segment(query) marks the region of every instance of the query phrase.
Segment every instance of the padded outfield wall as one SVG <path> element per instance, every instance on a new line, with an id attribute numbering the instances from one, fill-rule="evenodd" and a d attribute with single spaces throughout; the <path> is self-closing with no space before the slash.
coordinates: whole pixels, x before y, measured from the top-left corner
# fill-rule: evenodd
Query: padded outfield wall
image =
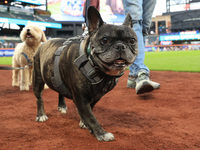
<path id="1" fill-rule="evenodd" d="M 152 52 L 156 51 L 154 52 L 163 51 L 172 51 L 187 50 L 200 50 L 200 44 L 189 44 L 187 45 L 181 44 L 179 45 L 150 45 L 145 47 L 145 51 L 148 52 Z M 0 57 L 12 57 L 14 53 L 14 48 L 0 48 Z"/>

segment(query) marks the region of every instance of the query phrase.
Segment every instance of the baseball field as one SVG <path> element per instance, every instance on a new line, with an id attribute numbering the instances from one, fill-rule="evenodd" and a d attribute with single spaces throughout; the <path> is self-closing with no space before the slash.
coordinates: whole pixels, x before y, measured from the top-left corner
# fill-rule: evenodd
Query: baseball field
<path id="1" fill-rule="evenodd" d="M 127 88 L 126 85 L 128 74 L 128 70 L 126 70 L 124 75 L 119 80 L 119 82 L 115 88 L 101 99 L 94 108 L 94 113 L 101 126 L 107 131 L 114 134 L 115 140 L 111 142 L 100 142 L 87 130 L 79 128 L 79 116 L 75 106 L 71 100 L 66 99 L 66 103 L 68 107 L 67 114 L 60 114 L 57 110 L 58 96 L 56 92 L 49 89 L 43 91 L 46 114 L 50 119 L 42 124 L 35 121 L 37 109 L 36 104 L 36 99 L 32 91 L 21 91 L 16 87 L 12 87 L 12 71 L 8 70 L 0 70 L 0 134 L 0 149 L 19 150 L 53 150 L 57 149 L 74 150 L 159 150 L 196 150 L 200 149 L 200 89 L 200 50 L 195 51 L 180 51 L 158 52 L 146 52 L 145 64 L 151 69 L 151 80 L 161 83 L 161 88 L 150 93 L 140 95 L 136 95 L 134 89 Z M 11 66 L 11 57 L 1 57 L 0 62 L 1 66 Z"/>

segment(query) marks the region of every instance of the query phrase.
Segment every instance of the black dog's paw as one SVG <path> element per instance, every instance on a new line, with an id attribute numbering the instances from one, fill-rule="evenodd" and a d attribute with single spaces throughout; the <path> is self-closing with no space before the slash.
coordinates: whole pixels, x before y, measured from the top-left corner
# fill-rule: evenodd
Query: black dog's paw
<path id="1" fill-rule="evenodd" d="M 113 141 L 115 139 L 113 134 L 111 133 L 105 133 L 105 134 L 98 136 L 96 136 L 97 140 L 102 141 Z"/>
<path id="2" fill-rule="evenodd" d="M 36 119 L 37 122 L 43 122 L 48 120 L 48 117 L 45 115 L 41 115 L 43 116 L 37 116 Z"/>
<path id="3" fill-rule="evenodd" d="M 79 124 L 80 128 L 85 129 L 87 129 L 86 125 L 82 122 L 82 119 Z"/>
<path id="4" fill-rule="evenodd" d="M 62 114 L 66 114 L 67 112 L 67 107 L 58 107 L 58 111 Z"/>

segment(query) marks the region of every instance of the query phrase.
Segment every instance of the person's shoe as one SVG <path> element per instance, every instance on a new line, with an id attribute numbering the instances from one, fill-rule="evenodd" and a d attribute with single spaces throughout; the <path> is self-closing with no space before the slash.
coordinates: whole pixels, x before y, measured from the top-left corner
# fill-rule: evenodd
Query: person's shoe
<path id="1" fill-rule="evenodd" d="M 141 72 L 139 73 L 137 78 L 132 77 L 134 76 L 129 76 L 128 78 L 127 87 L 130 88 L 135 88 L 136 90 L 136 94 L 142 94 L 144 93 L 154 91 L 152 90 L 160 88 L 160 84 L 156 82 L 150 81 L 149 77 L 148 76 L 145 72 Z"/>
<path id="2" fill-rule="evenodd" d="M 135 88 L 136 86 L 136 78 L 132 76 L 130 76 L 128 77 L 127 86 L 129 88 Z M 154 88 L 155 89 L 159 89 L 160 88 L 160 84 L 156 82 L 149 80 L 151 81 L 149 81 Z"/>
<path id="3" fill-rule="evenodd" d="M 140 73 L 139 73 L 137 78 L 136 79 L 136 84 L 135 91 L 136 89 L 136 94 L 141 94 L 153 91 L 154 89 L 154 87 L 150 84 L 149 80 L 150 82 L 148 75 L 145 75 L 147 74 L 142 72 Z"/>
<path id="4" fill-rule="evenodd" d="M 155 88 L 153 89 L 159 89 L 160 88 L 160 84 L 156 82 L 150 80 L 150 82 L 149 80 L 150 84 Z"/>
<path id="5" fill-rule="evenodd" d="M 136 86 L 136 78 L 132 76 L 129 75 L 128 77 L 127 86 L 129 88 L 135 88 Z"/>

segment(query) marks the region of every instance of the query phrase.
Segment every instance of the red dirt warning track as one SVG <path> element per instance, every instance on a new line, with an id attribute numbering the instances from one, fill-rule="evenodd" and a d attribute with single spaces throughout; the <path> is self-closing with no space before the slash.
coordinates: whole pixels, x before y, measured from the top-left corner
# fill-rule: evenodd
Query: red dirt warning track
<path id="1" fill-rule="evenodd" d="M 18 88 L 11 87 L 11 83 L 12 71 L 0 71 L 0 150 L 60 150 L 111 150 L 200 150 L 200 73 L 191 73 L 162 71 L 151 71 L 151 79 L 161 83 L 161 89 L 154 91 L 150 94 L 136 95 L 134 90 L 126 88 L 126 83 L 128 72 L 127 70 L 124 76 L 120 78 L 118 85 L 109 93 L 102 98 L 97 104 L 94 109 L 94 113 L 101 126 L 108 132 L 115 134 L 115 140 L 111 142 L 99 142 L 88 130 L 79 128 L 79 116 L 74 104 L 71 100 L 66 99 L 68 109 L 67 114 L 63 115 L 57 111 L 58 95 L 53 91 L 49 89 L 44 91 L 44 104 L 46 113 L 49 118 L 48 122 L 39 123 L 35 121 L 36 115 L 36 99 L 32 91 L 24 92 L 20 92 Z"/>

